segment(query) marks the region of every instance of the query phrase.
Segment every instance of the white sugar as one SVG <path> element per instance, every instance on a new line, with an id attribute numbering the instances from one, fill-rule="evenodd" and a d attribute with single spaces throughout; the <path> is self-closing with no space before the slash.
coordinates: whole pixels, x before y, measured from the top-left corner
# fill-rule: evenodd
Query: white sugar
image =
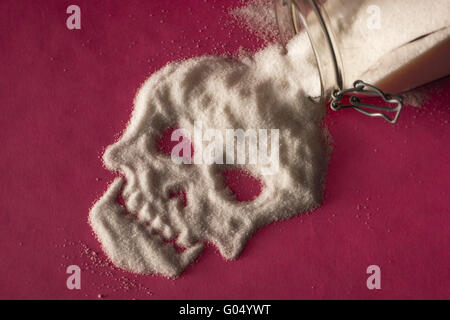
<path id="1" fill-rule="evenodd" d="M 305 35 L 300 35 L 290 42 L 287 55 L 279 45 L 272 45 L 251 57 L 235 60 L 222 57 L 207 56 L 172 63 L 150 77 L 144 84 L 137 95 L 132 118 L 123 136 L 113 145 L 107 148 L 104 158 L 105 164 L 109 169 L 118 171 L 123 178 L 117 178 L 91 211 L 90 222 L 106 253 L 115 265 L 133 272 L 164 275 L 170 277 L 178 276 L 201 252 L 205 242 L 214 243 L 225 259 L 234 259 L 239 255 L 249 237 L 261 226 L 314 209 L 321 204 L 327 161 L 327 147 L 321 123 L 326 107 L 311 102 L 308 96 L 320 93 L 319 77 L 308 48 L 309 42 Z M 261 194 L 251 202 L 237 202 L 224 182 L 223 172 L 233 165 L 175 165 L 169 156 L 157 152 L 156 142 L 164 129 L 175 127 L 192 130 L 195 121 L 201 121 L 205 127 L 219 129 L 279 129 L 279 166 L 276 175 L 262 175 L 262 167 L 258 165 L 244 165 L 238 166 L 260 179 L 263 185 Z M 183 208 L 179 201 L 169 198 L 169 193 L 182 190 L 186 192 L 188 205 Z M 127 207 L 120 206 L 116 200 L 121 193 Z M 173 243 L 182 248 L 182 252 L 177 251 Z"/>
<path id="2" fill-rule="evenodd" d="M 176 277 L 200 255 L 206 242 L 214 244 L 225 259 L 236 259 L 251 235 L 262 226 L 315 209 L 321 204 L 328 159 L 327 136 L 322 126 L 322 120 L 326 110 L 326 106 L 314 104 L 310 98 L 320 96 L 319 76 L 307 36 L 301 33 L 289 42 L 286 53 L 279 45 L 273 44 L 249 57 L 234 59 L 212 56 L 206 56 L 171 63 L 151 76 L 142 86 L 135 100 L 132 117 L 122 137 L 106 149 L 104 163 L 107 168 L 118 172 L 119 176 L 91 209 L 89 221 L 105 252 L 115 265 L 132 272 Z M 202 164 L 176 165 L 169 156 L 159 152 L 157 141 L 163 132 L 170 128 L 182 128 L 191 133 L 197 121 L 220 132 L 230 129 L 279 129 L 279 161 L 277 174 L 264 176 L 262 165 L 250 164 L 236 166 L 221 164 L 206 165 Z M 380 78 L 393 66 L 400 66 L 421 50 L 417 45 L 408 47 L 407 54 L 391 54 L 399 43 L 410 40 L 420 29 L 407 30 L 411 17 L 402 17 L 396 6 L 390 7 L 392 9 L 385 18 L 398 20 L 395 31 L 369 41 L 358 25 L 358 15 L 341 29 L 349 60 L 343 62 L 348 73 L 355 80 L 365 72 L 368 81 Z M 252 202 L 237 202 L 224 181 L 223 172 L 235 167 L 243 169 L 262 181 L 262 192 Z M 248 6 L 234 10 L 233 14 L 269 40 L 273 34 L 273 16 L 272 7 L 267 0 L 253 0 Z M 182 191 L 186 193 L 187 206 L 183 206 L 179 198 L 171 199 L 170 194 Z M 383 61 L 384 71 L 375 67 L 381 57 L 391 57 Z M 418 1 L 417 14 L 428 8 Z M 117 198 L 123 198 L 125 205 L 118 204 Z M 200 146 L 194 142 L 194 153 Z M 361 47 L 361 40 L 368 45 Z M 442 0 L 435 2 L 445 6 Z M 429 23 L 431 29 L 437 23 Z M 397 2 L 408 5 L 404 0 Z"/>

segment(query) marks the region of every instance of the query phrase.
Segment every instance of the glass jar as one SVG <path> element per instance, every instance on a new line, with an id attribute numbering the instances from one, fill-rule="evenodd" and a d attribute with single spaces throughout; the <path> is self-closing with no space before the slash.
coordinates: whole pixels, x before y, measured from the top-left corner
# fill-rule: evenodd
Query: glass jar
<path id="1" fill-rule="evenodd" d="M 321 96 L 318 102 L 322 103 L 331 100 L 332 109 L 337 110 L 345 107 L 354 108 L 361 112 L 371 116 L 382 116 L 381 111 L 395 112 L 395 116 L 384 118 L 392 122 L 396 121 L 403 105 L 400 96 L 384 92 L 400 93 L 450 74 L 450 14 L 450 0 L 434 0 L 432 7 L 428 1 L 398 0 L 275 0 L 275 6 L 281 38 L 285 45 L 296 34 L 306 29 L 316 60 L 321 82 Z M 388 108 L 362 103 L 359 97 L 367 94 L 380 96 L 385 102 L 393 104 L 394 108 Z M 346 107 L 342 104 L 341 99 L 347 93 L 355 93 Z"/>

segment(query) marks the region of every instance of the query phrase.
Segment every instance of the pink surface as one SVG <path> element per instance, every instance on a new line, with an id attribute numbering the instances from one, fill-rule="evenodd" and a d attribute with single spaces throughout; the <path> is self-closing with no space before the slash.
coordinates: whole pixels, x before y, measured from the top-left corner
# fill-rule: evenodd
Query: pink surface
<path id="1" fill-rule="evenodd" d="M 392 126 L 381 120 L 369 119 L 355 112 L 329 113 L 327 120 L 334 142 L 324 205 L 313 213 L 269 226 L 255 234 L 238 260 L 226 263 L 210 245 L 197 262 L 175 281 L 149 276 L 134 276 L 109 267 L 87 223 L 88 211 L 94 200 L 102 194 L 115 176 L 102 167 L 100 159 L 103 150 L 124 128 L 132 110 L 132 102 L 139 85 L 153 72 L 169 61 L 207 53 L 213 54 L 236 52 L 240 46 L 255 49 L 262 43 L 241 28 L 229 24 L 228 7 L 239 2 L 234 0 L 134 1 L 30 1 L 2 0 L 0 4 L 0 59 L 1 139 L 0 170 L 2 198 L 0 202 L 0 298 L 46 298 L 69 299 L 96 298 L 151 299 L 209 299 L 388 298 L 450 298 L 449 174 L 450 104 L 450 79 L 441 80 L 426 89 L 431 94 L 422 109 L 406 108 L 399 124 Z M 67 5 L 76 3 L 82 9 L 82 30 L 70 32 L 65 25 Z M 66 267 L 73 264 L 82 267 L 82 291 L 71 291 L 66 288 Z M 366 287 L 366 267 L 379 264 L 382 272 L 382 291 L 369 291 Z"/>

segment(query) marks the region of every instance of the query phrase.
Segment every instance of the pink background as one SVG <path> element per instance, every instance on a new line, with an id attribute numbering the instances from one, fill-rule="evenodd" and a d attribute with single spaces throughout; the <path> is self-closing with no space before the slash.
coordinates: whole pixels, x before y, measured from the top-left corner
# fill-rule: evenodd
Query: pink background
<path id="1" fill-rule="evenodd" d="M 134 96 L 141 83 L 153 72 L 172 60 L 204 54 L 236 53 L 240 46 L 255 50 L 263 43 L 231 21 L 226 11 L 239 1 L 222 0 L 128 1 L 31 1 L 1 0 L 0 5 L 0 97 L 1 101 L 0 206 L 0 298 L 33 298 L 82 299 L 86 298 L 155 299 L 202 299 L 397 298 L 450 298 L 449 163 L 450 78 L 444 79 L 424 89 L 429 95 L 422 108 L 407 107 L 398 125 L 392 126 L 381 120 L 370 119 L 355 112 L 329 113 L 327 123 L 334 140 L 324 205 L 313 213 L 263 228 L 250 241 L 239 259 L 226 263 L 212 246 L 208 247 L 197 261 L 176 281 L 150 276 L 135 276 L 110 267 L 87 223 L 89 209 L 115 176 L 102 167 L 100 159 L 103 150 L 123 130 L 130 115 Z M 82 30 L 72 32 L 66 28 L 66 7 L 75 3 L 82 8 Z M 66 289 L 66 267 L 72 264 L 82 267 L 82 291 Z M 368 265 L 380 265 L 382 272 L 382 291 L 369 291 L 366 287 Z"/>

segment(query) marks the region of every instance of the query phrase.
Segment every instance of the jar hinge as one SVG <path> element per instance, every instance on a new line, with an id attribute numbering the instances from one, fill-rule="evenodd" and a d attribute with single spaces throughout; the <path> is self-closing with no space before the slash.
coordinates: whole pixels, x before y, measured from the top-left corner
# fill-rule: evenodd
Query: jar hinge
<path id="1" fill-rule="evenodd" d="M 347 109 L 352 108 L 368 116 L 375 117 L 383 117 L 384 119 L 392 124 L 396 123 L 402 110 L 404 105 L 402 95 L 397 95 L 385 93 L 375 86 L 368 84 L 358 79 L 354 84 L 354 88 L 342 90 L 336 89 L 332 94 L 330 106 L 332 110 L 337 111 L 343 109 Z M 389 104 L 396 105 L 393 107 L 386 107 L 372 104 L 364 103 L 360 100 L 364 98 L 362 95 L 376 96 L 380 97 Z M 354 93 L 362 94 L 360 95 L 353 95 L 348 99 L 350 104 L 344 105 L 342 101 L 345 95 L 350 94 L 356 94 Z M 388 113 L 395 113 L 393 117 L 389 116 Z"/>

